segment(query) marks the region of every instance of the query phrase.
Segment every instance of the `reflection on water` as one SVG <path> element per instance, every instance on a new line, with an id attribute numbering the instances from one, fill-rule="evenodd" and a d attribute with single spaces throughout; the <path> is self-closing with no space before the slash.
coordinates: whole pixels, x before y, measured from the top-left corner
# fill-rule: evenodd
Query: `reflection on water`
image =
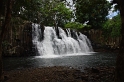
<path id="1" fill-rule="evenodd" d="M 54 57 L 50 58 L 38 57 L 39 56 L 29 57 L 24 57 L 4 58 L 3 60 L 4 70 L 11 70 L 20 69 L 32 67 L 41 67 L 56 66 L 68 66 L 80 69 L 82 70 L 83 69 L 86 67 L 102 66 L 115 66 L 116 58 L 116 54 L 112 53 L 92 53 L 92 55 L 86 55 L 70 56 L 57 56 L 53 58 Z"/>

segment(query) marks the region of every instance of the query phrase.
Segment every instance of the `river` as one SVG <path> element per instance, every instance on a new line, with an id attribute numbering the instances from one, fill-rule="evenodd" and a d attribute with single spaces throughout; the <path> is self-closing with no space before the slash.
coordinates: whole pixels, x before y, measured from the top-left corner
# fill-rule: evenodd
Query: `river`
<path id="1" fill-rule="evenodd" d="M 66 56 L 60 56 L 50 57 L 50 58 L 38 56 L 24 57 L 11 57 L 7 58 L 9 57 L 3 59 L 3 69 L 6 71 L 14 70 L 18 70 L 26 68 L 44 67 L 55 66 L 68 66 L 72 68 L 72 67 L 75 68 L 82 70 L 87 67 L 105 66 L 115 66 L 116 60 L 116 54 L 114 53 L 102 53 L 98 52 L 100 53 L 89 53 L 81 55 L 77 55 L 71 56 L 72 55 L 68 56 L 70 55 Z"/>

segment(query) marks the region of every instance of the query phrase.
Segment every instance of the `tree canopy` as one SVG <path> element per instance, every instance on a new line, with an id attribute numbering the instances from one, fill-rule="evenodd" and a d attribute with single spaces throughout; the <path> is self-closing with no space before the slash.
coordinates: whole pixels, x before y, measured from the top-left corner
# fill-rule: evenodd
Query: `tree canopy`
<path id="1" fill-rule="evenodd" d="M 25 20 L 37 23 L 42 23 L 42 24 L 47 26 L 50 25 L 48 26 L 53 26 L 57 25 L 60 26 L 64 26 L 64 24 L 70 21 L 71 21 L 72 17 L 73 19 L 72 9 L 71 11 L 68 7 L 67 9 L 65 2 L 60 0 L 15 0 L 13 4 L 12 15 L 12 17 L 18 17 L 24 20 Z M 5 17 L 4 15 L 6 7 L 7 3 L 6 5 L 6 0 L 4 2 L 4 0 L 1 2 L 5 5 L 1 5 L 1 10 L 3 17 Z"/>
<path id="2" fill-rule="evenodd" d="M 45 25 L 54 26 L 56 24 L 60 26 L 64 26 L 63 24 L 67 23 L 66 22 L 71 20 L 72 16 L 72 11 L 70 9 L 66 8 L 66 4 L 65 6 L 64 2 L 57 0 L 33 0 L 29 1 L 31 0 L 26 1 L 24 0 L 26 2 L 17 2 L 19 3 L 25 3 L 25 4 L 23 7 L 22 4 L 19 5 L 21 5 L 18 10 L 19 10 L 19 15 L 20 13 L 21 17 L 23 17 L 27 19 L 32 21 L 33 23 L 34 21 L 38 23 L 43 22 L 41 23 Z M 29 2 L 30 4 L 27 3 Z M 16 8 L 15 10 L 17 11 Z"/>
<path id="3" fill-rule="evenodd" d="M 100 28 L 102 24 L 106 19 L 107 14 L 108 16 L 108 11 L 109 11 L 111 7 L 108 1 L 104 0 L 77 0 L 76 3 L 76 21 L 82 23 L 86 22 L 87 21 L 89 22 L 87 24 L 92 26 L 90 27 L 97 29 L 95 28 Z"/>
<path id="4" fill-rule="evenodd" d="M 118 15 L 114 17 L 111 19 L 109 19 L 106 21 L 105 22 L 103 25 L 104 35 L 107 35 L 108 37 L 108 35 L 112 37 L 119 37 L 120 36 L 121 24 L 120 14 L 118 14 Z"/>

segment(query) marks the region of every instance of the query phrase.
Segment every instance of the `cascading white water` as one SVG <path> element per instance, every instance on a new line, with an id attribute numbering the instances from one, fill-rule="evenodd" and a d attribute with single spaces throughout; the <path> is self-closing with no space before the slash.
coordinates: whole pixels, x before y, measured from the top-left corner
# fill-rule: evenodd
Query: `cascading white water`
<path id="1" fill-rule="evenodd" d="M 59 37 L 60 35 L 61 39 L 58 38 L 55 30 L 53 27 L 46 26 L 44 32 L 44 38 L 43 40 L 39 40 L 39 39 L 41 35 L 41 29 L 40 29 L 38 24 L 32 24 L 33 28 L 32 26 L 32 31 L 33 43 L 37 49 L 39 54 L 39 55 L 44 56 L 49 56 L 47 57 L 54 55 L 65 55 L 63 56 L 70 54 L 68 55 L 72 54 L 70 55 L 76 55 L 84 53 L 91 52 L 93 51 L 91 44 L 89 40 L 86 36 L 81 33 L 80 32 L 78 36 L 77 32 L 74 32 L 76 36 L 77 39 L 74 39 L 71 34 L 70 29 L 66 29 L 67 33 L 62 29 L 59 26 Z"/>

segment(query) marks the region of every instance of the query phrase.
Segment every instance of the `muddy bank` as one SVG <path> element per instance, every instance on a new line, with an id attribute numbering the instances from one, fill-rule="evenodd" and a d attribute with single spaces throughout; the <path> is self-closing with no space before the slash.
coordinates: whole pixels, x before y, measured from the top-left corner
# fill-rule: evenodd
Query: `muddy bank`
<path id="1" fill-rule="evenodd" d="M 4 71 L 4 76 L 3 74 L 4 79 L 3 82 L 113 82 L 114 80 L 114 73 L 115 67 L 102 67 L 90 68 L 86 68 L 84 72 L 82 72 L 79 70 L 69 67 L 65 67 L 57 66 L 59 67 L 53 66 L 55 67 L 51 67 L 37 68 L 32 68 L 20 70 L 6 71 Z"/>

